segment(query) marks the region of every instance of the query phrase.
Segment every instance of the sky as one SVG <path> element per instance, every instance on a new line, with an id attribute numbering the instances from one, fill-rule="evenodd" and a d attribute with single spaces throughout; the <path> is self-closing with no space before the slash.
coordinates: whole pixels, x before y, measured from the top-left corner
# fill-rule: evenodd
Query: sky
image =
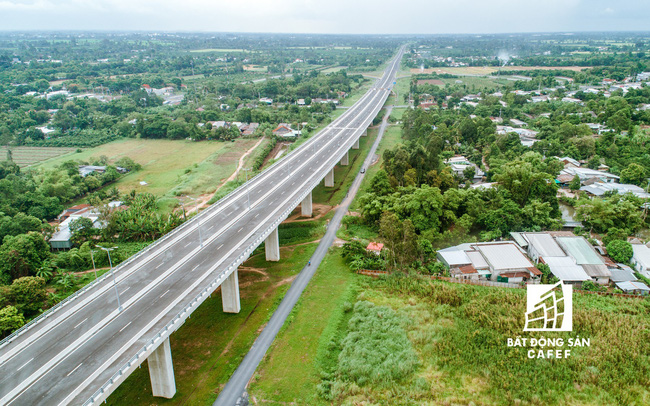
<path id="1" fill-rule="evenodd" d="M 650 1 L 644 0 L 374 0 L 0 0 L 0 30 L 69 30 L 235 32 L 313 33 L 392 34 L 499 33 L 532 32 L 650 31 Z"/>

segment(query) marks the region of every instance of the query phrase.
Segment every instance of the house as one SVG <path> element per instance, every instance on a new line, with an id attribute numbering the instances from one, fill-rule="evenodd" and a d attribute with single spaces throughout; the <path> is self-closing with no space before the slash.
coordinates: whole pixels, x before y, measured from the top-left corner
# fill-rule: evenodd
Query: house
<path id="1" fill-rule="evenodd" d="M 464 178 L 464 172 L 466 168 L 470 167 L 474 168 L 474 180 L 481 180 L 484 175 L 484 172 L 480 170 L 480 168 L 463 156 L 458 155 L 453 157 L 452 157 L 445 161 L 445 164 L 449 165 L 453 172 L 460 178 Z"/>
<path id="2" fill-rule="evenodd" d="M 624 282 L 618 282 L 615 284 L 617 288 L 628 294 L 633 294 L 648 295 L 650 291 L 649 287 L 643 283 L 638 281 L 626 281 Z"/>
<path id="3" fill-rule="evenodd" d="M 609 192 L 614 192 L 621 194 L 631 193 L 640 198 L 650 198 L 650 194 L 648 193 L 642 188 L 638 186 L 629 184 L 608 183 L 596 182 L 581 187 L 580 190 L 585 192 L 591 196 L 599 197 Z"/>
<path id="4" fill-rule="evenodd" d="M 273 103 L 273 99 L 266 97 L 264 97 L 259 99 L 259 100 L 261 103 L 265 103 L 269 105 L 271 105 Z"/>
<path id="5" fill-rule="evenodd" d="M 521 233 L 521 235 L 528 243 L 526 248 L 529 256 L 534 262 L 540 262 L 540 258 L 544 258 L 544 262 L 549 263 L 545 260 L 550 257 L 566 257 L 566 254 L 556 242 L 552 236 L 546 233 Z"/>
<path id="6" fill-rule="evenodd" d="M 374 253 L 376 255 L 380 255 L 384 245 L 383 243 L 371 242 L 370 242 L 366 248 L 367 251 L 370 252 Z"/>
<path id="7" fill-rule="evenodd" d="M 281 123 L 273 132 L 274 135 L 287 138 L 294 137 L 301 135 L 301 131 L 292 129 L 289 124 L 283 123 Z"/>
<path id="8" fill-rule="evenodd" d="M 589 276 L 597 283 L 603 285 L 608 285 L 611 273 L 600 256 L 584 237 L 572 236 L 562 236 L 555 239 L 562 249 L 574 260 L 576 264 L 580 265 Z"/>
<path id="9" fill-rule="evenodd" d="M 541 273 L 520 250 L 513 242 L 502 242 L 493 244 L 477 244 L 476 247 L 485 259 L 488 264 L 492 280 L 514 283 L 518 283 L 530 280 L 538 283 Z"/>
<path id="10" fill-rule="evenodd" d="M 555 257 L 547 257 L 543 258 L 544 262 L 548 265 L 552 274 L 564 283 L 580 285 L 584 282 L 592 279 L 585 271 L 582 266 L 576 264 L 573 258 L 566 256 L 557 256 Z"/>
<path id="11" fill-rule="evenodd" d="M 579 161 L 570 157 L 566 156 L 564 157 L 557 157 L 558 160 L 564 164 L 565 168 L 568 167 L 580 167 L 581 165 Z"/>
<path id="12" fill-rule="evenodd" d="M 624 264 L 615 264 L 619 267 L 615 268 L 609 267 L 611 274 L 610 280 L 615 283 L 618 282 L 636 281 L 637 279 L 632 268 Z"/>
<path id="13" fill-rule="evenodd" d="M 514 119 L 510 119 L 510 122 L 513 126 L 518 127 L 526 127 L 528 124 L 526 122 L 516 119 L 512 118 Z"/>
<path id="14" fill-rule="evenodd" d="M 63 221 L 58 225 L 57 230 L 53 234 L 49 241 L 52 249 L 70 249 L 73 245 L 71 240 L 72 238 L 72 232 L 70 228 L 71 223 L 76 220 L 83 217 L 88 218 L 92 221 L 94 228 L 101 228 L 105 226 L 99 219 L 100 215 L 93 207 L 88 207 L 71 214 Z"/>
<path id="15" fill-rule="evenodd" d="M 646 277 L 650 277 L 650 248 L 645 245 L 641 244 L 632 244 L 633 251 L 633 255 L 630 261 L 637 271 L 639 271 L 642 275 Z"/>
<path id="16" fill-rule="evenodd" d="M 606 183 L 614 183 L 619 181 L 620 177 L 609 173 L 591 169 L 587 168 L 567 166 L 559 173 L 561 174 L 570 175 L 572 179 L 577 175 L 583 185 L 585 181 L 592 179 Z"/>
<path id="17" fill-rule="evenodd" d="M 106 172 L 107 167 L 105 166 L 83 165 L 79 165 L 79 173 L 81 177 L 85 177 L 93 173 L 99 173 L 101 174 Z M 115 167 L 118 173 L 125 173 L 129 171 L 126 168 L 120 167 Z"/>
<path id="18" fill-rule="evenodd" d="M 245 124 L 239 128 L 242 134 L 242 135 L 247 136 L 253 135 L 259 126 L 259 123 L 248 123 L 250 124 Z"/>
<path id="19" fill-rule="evenodd" d="M 79 173 L 81 177 L 85 177 L 93 173 L 105 173 L 107 167 L 105 166 L 84 165 L 80 165 L 79 168 Z"/>
<path id="20" fill-rule="evenodd" d="M 76 205 L 64 210 L 57 218 L 58 222 L 63 222 L 71 216 L 77 214 L 75 215 L 80 215 L 80 214 L 92 209 L 92 206 L 89 204 L 78 204 L 80 205 Z"/>
<path id="21" fill-rule="evenodd" d="M 480 279 L 495 280 L 501 282 L 519 283 L 525 281 L 530 281 L 537 284 L 541 273 L 530 261 L 516 244 L 512 242 L 489 242 L 487 243 L 468 243 L 439 250 L 437 254 L 438 258 L 449 270 L 453 277 L 465 279 Z"/>

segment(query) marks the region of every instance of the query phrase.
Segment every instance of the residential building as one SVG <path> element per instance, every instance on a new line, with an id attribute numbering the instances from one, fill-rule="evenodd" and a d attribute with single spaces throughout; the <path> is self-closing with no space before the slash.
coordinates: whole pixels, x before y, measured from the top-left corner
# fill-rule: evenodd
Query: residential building
<path id="1" fill-rule="evenodd" d="M 580 190 L 585 192 L 591 196 L 599 197 L 609 192 L 614 192 L 621 194 L 631 193 L 640 198 L 650 198 L 650 194 L 648 193 L 642 188 L 638 186 L 629 184 L 608 183 L 598 182 L 595 182 L 581 187 Z"/>
<path id="2" fill-rule="evenodd" d="M 380 255 L 384 247 L 384 243 L 370 242 L 367 247 L 366 250 L 375 254 L 376 255 Z"/>
<path id="3" fill-rule="evenodd" d="M 566 256 L 557 256 L 555 257 L 544 257 L 543 260 L 548 265 L 550 270 L 553 275 L 563 282 L 569 284 L 581 285 L 585 281 L 593 280 L 585 271 L 582 266 L 578 265 L 573 258 Z"/>
<path id="4" fill-rule="evenodd" d="M 637 271 L 639 271 L 642 275 L 646 277 L 650 277 L 650 249 L 646 245 L 640 244 L 632 244 L 633 251 L 633 255 L 630 261 Z"/>
<path id="5" fill-rule="evenodd" d="M 636 281 L 637 279 L 632 268 L 624 264 L 616 264 L 617 268 L 608 267 L 611 273 L 610 280 L 615 283 L 618 282 Z"/>
<path id="6" fill-rule="evenodd" d="M 574 260 L 576 264 L 580 265 L 589 276 L 597 283 L 603 285 L 608 285 L 611 273 L 600 256 L 587 240 L 583 237 L 574 236 L 568 237 L 556 237 L 556 241 L 565 252 Z"/>
<path id="7" fill-rule="evenodd" d="M 633 294 L 648 295 L 650 292 L 650 288 L 642 282 L 636 281 L 626 281 L 624 282 L 618 282 L 615 284 L 617 288 L 628 294 Z"/>

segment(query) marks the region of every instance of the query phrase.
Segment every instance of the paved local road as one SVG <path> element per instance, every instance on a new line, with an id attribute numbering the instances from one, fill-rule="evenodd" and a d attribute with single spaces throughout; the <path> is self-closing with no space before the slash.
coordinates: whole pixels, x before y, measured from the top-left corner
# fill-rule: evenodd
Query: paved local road
<path id="1" fill-rule="evenodd" d="M 288 316 L 293 309 L 336 237 L 336 233 L 363 180 L 366 170 L 372 163 L 375 157 L 375 152 L 386 128 L 388 119 L 393 109 L 389 106 L 380 127 L 378 135 L 369 152 L 362 166 L 362 170 L 356 176 L 348 192 L 328 225 L 327 231 L 310 259 L 311 264 L 304 267 L 287 292 L 269 321 L 239 366 L 235 371 L 212 406 L 234 406 L 238 401 L 243 402 L 243 396 L 245 389 L 262 359 Z"/>
<path id="2" fill-rule="evenodd" d="M 0 405 L 34 405 L 97 404 L 107 397 L 155 348 L 159 343 L 176 329 L 247 257 L 336 164 L 371 122 L 387 98 L 403 52 L 402 48 L 396 59 L 389 65 L 384 76 L 354 106 L 301 146 L 228 196 L 208 208 L 114 270 L 121 306 L 119 310 L 113 281 L 108 273 L 93 284 L 0 344 Z"/>

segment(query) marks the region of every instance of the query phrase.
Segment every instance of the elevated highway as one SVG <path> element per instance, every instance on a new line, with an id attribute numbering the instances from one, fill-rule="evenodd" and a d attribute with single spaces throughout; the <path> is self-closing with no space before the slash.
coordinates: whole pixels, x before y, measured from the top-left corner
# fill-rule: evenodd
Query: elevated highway
<path id="1" fill-rule="evenodd" d="M 311 215 L 311 192 L 323 179 L 326 187 L 334 184 L 334 167 L 338 164 L 347 165 L 349 148 L 358 148 L 358 143 L 390 94 L 404 49 L 389 63 L 384 73 L 354 106 L 298 148 L 236 190 L 125 262 L 36 319 L 0 343 L 0 405 L 98 405 L 147 358 L 154 396 L 171 398 L 176 392 L 169 338 L 207 297 L 221 285 L 224 312 L 238 313 L 240 309 L 237 268 L 264 241 L 267 261 L 278 261 L 280 256 L 277 227 L 299 204 L 303 215 Z"/>

